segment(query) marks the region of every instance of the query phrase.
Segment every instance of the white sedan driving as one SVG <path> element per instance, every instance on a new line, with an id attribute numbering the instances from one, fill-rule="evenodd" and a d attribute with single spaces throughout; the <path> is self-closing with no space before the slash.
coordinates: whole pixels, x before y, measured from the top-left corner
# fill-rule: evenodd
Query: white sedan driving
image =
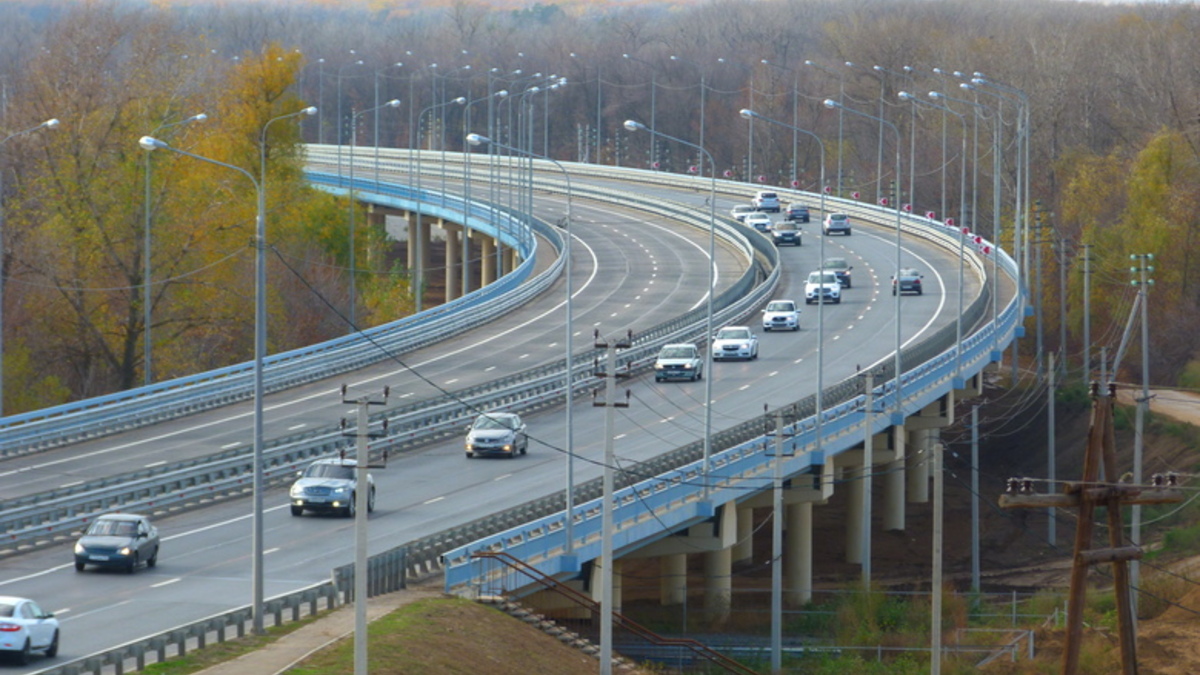
<path id="1" fill-rule="evenodd" d="M 758 358 L 758 339 L 748 326 L 728 326 L 720 329 L 714 337 L 712 344 L 712 357 L 714 361 L 725 359 L 743 359 L 752 360 Z"/>
<path id="2" fill-rule="evenodd" d="M 52 613 L 44 611 L 37 603 L 29 599 L 10 596 L 0 596 L 0 653 L 6 652 L 13 655 L 21 666 L 29 663 L 32 651 L 42 651 L 48 657 L 52 658 L 57 655 L 59 647 L 59 623 Z"/>

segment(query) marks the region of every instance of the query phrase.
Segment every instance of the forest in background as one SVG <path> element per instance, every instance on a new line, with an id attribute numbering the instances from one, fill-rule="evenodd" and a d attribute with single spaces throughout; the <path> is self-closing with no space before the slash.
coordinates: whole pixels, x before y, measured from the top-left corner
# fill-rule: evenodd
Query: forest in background
<path id="1" fill-rule="evenodd" d="M 463 110 L 447 106 L 444 122 L 418 113 L 461 95 L 475 102 L 504 87 L 516 92 L 557 75 L 568 83 L 536 101 L 534 150 L 558 159 L 684 171 L 700 162 L 687 148 L 625 132 L 620 123 L 633 118 L 674 137 L 703 143 L 720 171 L 745 179 L 819 190 L 819 146 L 779 126 L 749 123 L 737 114 L 742 107 L 819 134 L 826 147 L 826 186 L 958 217 L 984 236 L 1012 236 L 1019 136 L 1016 102 L 959 88 L 974 72 L 1025 93 L 1029 102 L 1031 198 L 1039 205 L 1030 237 L 1040 253 L 1045 344 L 1079 369 L 1083 352 L 1084 255 L 1090 256 L 1092 364 L 1102 344 L 1116 351 L 1133 301 L 1129 254 L 1155 254 L 1149 305 L 1152 382 L 1199 387 L 1197 241 L 1200 8 L 1183 4 L 1108 5 L 1055 1 L 725 0 L 697 3 L 540 3 L 511 8 L 459 0 L 412 8 L 411 3 L 0 3 L 0 131 L 6 136 L 55 117 L 60 128 L 13 138 L 0 152 L 4 197 L 4 410 L 6 414 L 139 385 L 142 379 L 145 154 L 136 138 L 162 128 L 179 147 L 259 173 L 260 132 L 267 120 L 316 104 L 320 115 L 269 127 L 270 352 L 344 334 L 349 259 L 345 205 L 303 188 L 298 142 L 349 143 L 351 113 L 400 97 L 401 112 L 363 123 L 353 134 L 361 146 L 462 148 Z M 158 151 L 152 158 L 154 380 L 248 360 L 252 356 L 253 187 L 244 175 Z M 359 268 L 360 324 L 381 323 L 412 309 L 403 268 Z M 839 115 L 822 104 L 828 97 L 889 121 L 898 131 L 903 170 L 894 176 L 895 138 L 877 123 L 847 114 L 839 136 Z M 953 115 L 900 100 L 901 89 L 928 101 L 930 90 L 949 94 Z M 512 129 L 513 103 L 472 118 L 494 120 L 500 137 Z M 383 243 L 377 231 L 355 245 L 362 255 Z M 993 223 L 993 178 L 998 172 L 1000 220 Z M 960 205 L 960 172 L 977 186 Z M 202 111 L 205 122 L 178 124 Z M 1066 345 L 1058 336 L 1065 312 Z"/>

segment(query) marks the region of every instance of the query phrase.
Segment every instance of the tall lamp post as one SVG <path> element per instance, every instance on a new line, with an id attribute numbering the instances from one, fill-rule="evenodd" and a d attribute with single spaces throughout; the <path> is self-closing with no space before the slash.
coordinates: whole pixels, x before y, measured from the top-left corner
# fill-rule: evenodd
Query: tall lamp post
<path id="1" fill-rule="evenodd" d="M 342 73 L 348 67 L 364 65 L 364 61 L 360 59 L 344 64 L 337 69 L 337 116 L 335 121 L 335 125 L 337 152 L 337 173 L 340 180 L 341 175 L 341 154 L 344 132 L 342 113 Z M 350 50 L 351 55 L 356 54 L 355 50 Z"/>
<path id="2" fill-rule="evenodd" d="M 705 147 L 705 123 L 706 93 L 707 89 L 705 69 L 699 64 L 694 61 L 675 55 L 670 55 L 670 60 L 688 63 L 694 66 L 699 73 L 700 101 L 699 134 L 698 146 L 702 149 Z M 704 158 L 708 153 L 702 151 L 698 158 L 698 175 L 702 177 L 704 174 Z M 715 176 L 715 164 L 711 168 Z M 711 164 L 711 157 L 709 154 Z"/>
<path id="3" fill-rule="evenodd" d="M 790 127 L 793 133 L 792 142 L 792 155 L 791 178 L 795 180 L 798 176 L 798 135 L 800 131 L 797 127 L 798 123 L 798 72 L 771 62 L 766 59 L 760 59 L 762 64 L 774 69 L 793 74 L 792 95 L 792 121 L 790 125 L 783 125 Z M 822 176 L 822 190 L 824 185 Z M 745 117 L 744 110 L 741 115 Z"/>
<path id="4" fill-rule="evenodd" d="M 915 128 L 916 106 L 912 105 L 910 109 L 910 147 L 908 193 L 908 202 L 911 206 L 916 204 L 915 193 Z M 912 74 L 914 69 L 910 66 L 902 66 L 903 72 L 896 72 L 881 66 L 877 65 L 872 68 L 878 72 L 907 79 L 911 85 L 916 83 Z M 899 175 L 896 180 L 899 181 Z"/>
<path id="5" fill-rule="evenodd" d="M 739 68 L 748 73 L 749 77 L 748 86 L 748 106 L 752 109 L 754 105 L 754 69 L 750 67 L 727 59 L 723 57 L 718 57 L 717 62 L 721 64 L 730 65 Z M 754 130 L 753 118 L 749 119 L 748 132 L 747 165 L 746 163 L 747 174 L 746 181 L 754 181 L 754 156 L 753 152 Z"/>
<path id="6" fill-rule="evenodd" d="M 143 136 L 138 143 L 146 151 L 162 149 L 236 171 L 247 177 L 252 183 L 256 193 L 256 224 L 254 244 L 256 250 L 254 392 L 253 453 L 253 491 L 254 495 L 252 545 L 253 549 L 252 563 L 253 631 L 258 634 L 264 633 L 263 611 L 263 515 L 262 492 L 263 410 L 263 362 L 266 350 L 265 251 L 265 196 L 260 182 L 248 171 L 240 167 L 179 149 L 151 136 Z"/>
<path id="7" fill-rule="evenodd" d="M 894 371 L 895 385 L 894 389 L 895 401 L 894 423 L 899 424 L 902 420 L 902 371 L 901 354 L 902 340 L 900 302 L 902 294 L 899 284 L 899 276 L 901 265 L 902 245 L 901 236 L 902 232 L 900 203 L 895 204 L 896 254 L 894 285 L 894 320 L 896 328 L 895 340 Z M 870 530 L 872 478 L 873 457 L 867 455 L 864 459 L 863 478 L 863 497 L 864 501 L 863 516 L 862 561 L 864 582 L 869 583 L 871 568 L 871 547 Z M 882 118 L 847 107 L 831 99 L 826 99 L 823 104 L 829 108 L 837 108 L 870 119 L 874 119 L 891 128 L 896 137 L 895 166 L 897 185 L 899 186 L 901 161 L 900 134 L 896 126 Z M 868 428 L 867 433 L 869 438 L 871 432 Z"/>
<path id="8" fill-rule="evenodd" d="M 151 263 L 151 250 L 152 242 L 151 235 L 152 213 L 151 179 L 152 165 L 150 152 L 145 155 L 145 189 L 143 259 L 143 309 L 144 383 L 147 387 L 153 383 L 152 368 L 152 353 L 151 330 L 152 308 Z M 201 113 L 180 121 L 159 125 L 150 135 L 154 138 L 164 129 L 207 119 L 207 114 Z"/>
<path id="9" fill-rule="evenodd" d="M 772 563 L 773 579 L 772 590 L 772 672 L 779 672 L 782 666 L 782 572 L 781 561 L 775 559 Z M 823 319 L 824 293 L 818 293 L 817 364 L 817 389 L 815 402 L 816 414 L 815 434 L 816 438 L 815 455 L 823 457 L 822 451 L 823 373 Z M 760 115 L 749 109 L 742 109 L 739 114 L 745 119 L 758 119 L 771 124 L 792 129 L 794 134 L 803 133 L 813 138 L 819 144 L 821 161 L 820 178 L 820 208 L 823 214 L 825 210 L 825 149 L 823 141 L 813 132 Z M 823 234 L 819 238 L 819 257 L 823 265 L 825 250 L 825 238 Z M 776 529 L 776 537 L 780 530 Z"/>
<path id="10" fill-rule="evenodd" d="M 838 197 L 842 197 L 843 177 L 843 139 L 844 117 L 843 112 L 839 107 L 838 114 L 838 142 L 836 188 Z M 844 76 L 842 72 L 821 65 L 811 60 L 805 60 L 805 65 L 816 68 L 828 74 L 836 76 L 839 82 L 839 95 L 838 100 L 839 104 L 843 102 L 845 97 L 844 90 Z"/>
<path id="11" fill-rule="evenodd" d="M 565 550 L 569 555 L 573 550 L 573 513 L 574 507 L 573 468 L 574 460 L 573 437 L 573 388 L 574 384 L 573 351 L 572 297 L 573 293 L 571 249 L 572 192 L 570 174 L 560 162 L 547 156 L 534 154 L 526 150 L 505 144 L 475 133 L 469 133 L 465 138 L 471 146 L 492 145 L 505 150 L 552 162 L 562 173 L 566 184 L 567 205 L 565 225 L 565 242 L 564 247 L 566 287 L 566 326 L 565 330 L 566 382 L 565 396 L 566 400 L 566 499 Z"/>
<path id="12" fill-rule="evenodd" d="M 962 132 L 960 156 L 960 207 L 959 218 L 961 222 L 957 223 L 959 245 L 958 306 L 956 321 L 956 357 L 954 381 L 954 388 L 962 388 L 964 384 L 962 373 L 962 319 L 965 289 L 964 284 L 964 273 L 965 203 L 966 177 L 965 168 L 967 133 L 966 119 L 964 115 L 944 105 L 920 99 L 902 90 L 898 95 L 901 99 L 941 110 L 943 115 L 948 112 L 956 116 L 960 121 Z M 938 92 L 930 92 L 931 98 L 937 98 Z"/>
<path id="13" fill-rule="evenodd" d="M 642 64 L 650 68 L 652 77 L 651 86 L 651 109 L 650 128 L 653 132 L 657 130 L 656 119 L 656 104 L 657 72 L 653 64 L 645 60 L 634 57 L 627 53 L 623 53 L 622 58 Z M 657 169 L 658 165 L 657 136 L 651 133 L 651 144 L 650 163 L 651 167 Z"/>
<path id="14" fill-rule="evenodd" d="M 711 154 L 702 146 L 650 129 L 643 124 L 632 120 L 625 120 L 623 127 L 629 131 L 646 131 L 672 141 L 691 147 L 703 156 L 708 158 L 710 166 L 714 167 L 711 178 L 710 193 L 708 200 L 710 222 L 708 247 L 709 269 L 706 316 L 705 399 L 705 411 L 702 478 L 704 482 L 704 494 L 706 499 L 710 488 L 709 478 L 712 444 L 712 382 L 714 378 L 712 370 L 712 340 L 714 332 L 713 319 L 716 265 L 715 256 L 715 235 L 716 219 L 715 214 L 716 174 Z"/>
<path id="15" fill-rule="evenodd" d="M 4 256 L 3 251 L 4 216 L 3 201 L 3 169 L 0 165 L 0 417 L 3 416 L 3 303 L 4 278 L 3 265 Z M 51 118 L 36 126 L 7 135 L 0 142 L 0 148 L 10 140 L 16 137 L 42 129 L 55 129 L 61 124 L 57 118 Z"/>
<path id="16" fill-rule="evenodd" d="M 393 99 L 381 105 L 359 112 L 352 112 L 351 119 L 351 137 L 348 172 L 349 176 L 349 184 L 347 190 L 349 217 L 349 260 L 350 292 L 349 313 L 350 325 L 349 329 L 351 333 L 357 330 L 356 309 L 356 279 L 357 269 L 356 265 L 355 232 L 354 183 L 354 154 L 357 141 L 357 134 L 358 120 L 361 116 L 387 107 L 396 108 L 400 106 L 400 99 Z M 379 141 L 377 135 L 374 142 L 378 148 Z"/>

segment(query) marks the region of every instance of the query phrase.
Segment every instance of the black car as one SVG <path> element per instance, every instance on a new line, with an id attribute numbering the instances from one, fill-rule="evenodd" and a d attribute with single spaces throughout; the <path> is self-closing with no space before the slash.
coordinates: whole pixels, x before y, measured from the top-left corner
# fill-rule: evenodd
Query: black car
<path id="1" fill-rule="evenodd" d="M 785 212 L 785 220 L 792 221 L 798 221 L 804 223 L 810 222 L 810 216 L 808 207 L 802 204 L 789 204 Z"/>
<path id="2" fill-rule="evenodd" d="M 83 571 L 86 565 L 119 568 L 131 574 L 142 561 L 150 568 L 156 566 L 160 543 L 158 531 L 146 516 L 126 513 L 104 514 L 93 521 L 85 533 L 77 542 L 74 549 L 76 571 Z"/>
<path id="3" fill-rule="evenodd" d="M 822 264 L 822 269 L 834 272 L 840 284 L 845 288 L 852 288 L 852 281 L 851 271 L 853 268 L 848 263 L 845 258 L 839 257 L 829 257 L 824 260 Z"/>

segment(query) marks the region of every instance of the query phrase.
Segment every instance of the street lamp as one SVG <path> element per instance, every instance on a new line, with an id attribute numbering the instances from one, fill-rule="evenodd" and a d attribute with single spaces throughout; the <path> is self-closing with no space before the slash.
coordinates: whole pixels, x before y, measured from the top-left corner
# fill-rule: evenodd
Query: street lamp
<path id="1" fill-rule="evenodd" d="M 416 273 L 414 294 L 416 313 L 422 311 L 424 290 L 424 271 L 422 243 L 422 237 L 418 235 L 410 237 L 416 241 L 409 244 L 416 246 Z M 455 104 L 462 105 L 466 103 L 465 97 L 460 97 L 443 103 L 436 103 L 425 108 L 417 117 L 415 147 L 420 148 L 422 140 L 422 127 L 425 114 L 441 107 Z M 420 157 L 418 153 L 416 169 L 416 192 L 417 230 L 421 230 L 422 222 L 422 205 L 424 201 L 421 184 L 422 171 L 420 165 Z"/>
<path id="2" fill-rule="evenodd" d="M 962 320 L 965 289 L 964 284 L 964 240 L 966 235 L 965 226 L 965 170 L 967 127 L 964 115 L 944 105 L 923 100 L 902 90 L 897 96 L 903 100 L 942 110 L 943 117 L 947 111 L 959 118 L 962 131 L 960 158 L 960 221 L 957 225 L 959 243 L 958 308 L 956 319 L 956 338 L 954 387 L 957 389 L 965 386 L 962 376 Z M 937 98 L 937 92 L 930 92 L 931 98 Z M 910 172 L 915 168 L 910 166 Z"/>
<path id="3" fill-rule="evenodd" d="M 3 371 L 2 367 L 3 357 L 3 300 L 4 280 L 3 265 L 4 258 L 3 251 L 4 214 L 3 203 L 3 171 L 0 167 L 0 417 L 3 417 Z M 0 140 L 0 149 L 6 143 L 13 138 L 39 130 L 43 128 L 54 129 L 60 125 L 58 118 L 51 118 L 36 126 L 20 131 L 12 133 Z"/>
<path id="4" fill-rule="evenodd" d="M 380 144 L 379 140 L 380 132 L 379 126 L 381 121 L 377 115 L 374 120 L 374 126 L 373 133 L 375 153 L 375 182 L 380 183 L 380 158 L 379 154 Z M 380 92 L 379 81 L 381 75 L 386 68 L 374 71 L 374 103 L 377 107 L 385 104 L 380 104 Z M 404 62 L 397 62 L 388 67 L 401 68 L 404 66 Z M 411 55 L 410 51 L 406 54 Z"/>
<path id="5" fill-rule="evenodd" d="M 915 177 L 916 173 L 914 169 L 915 159 L 915 129 L 916 105 L 910 107 L 910 147 L 908 204 L 915 206 L 916 202 L 915 195 Z M 904 72 L 899 73 L 877 65 L 872 68 L 878 72 L 900 77 L 906 78 L 910 84 L 916 84 L 912 73 L 913 69 L 910 65 L 901 67 Z M 898 206 L 904 200 L 898 199 Z M 899 176 L 895 179 L 899 181 Z M 899 184 L 896 189 L 899 190 Z"/>
<path id="6" fill-rule="evenodd" d="M 836 181 L 837 185 L 837 196 L 842 197 L 843 175 L 843 137 L 844 117 L 843 112 L 839 107 L 838 114 L 838 140 L 837 173 Z M 828 74 L 836 76 L 839 82 L 839 93 L 838 102 L 842 103 L 845 97 L 844 90 L 844 76 L 841 71 L 828 68 L 817 63 L 811 60 L 805 60 L 805 65 L 816 68 Z"/>
<path id="7" fill-rule="evenodd" d="M 338 68 L 337 73 L 337 117 L 335 121 L 335 125 L 337 148 L 337 174 L 340 181 L 341 175 L 341 151 L 343 140 L 344 131 L 342 117 L 342 73 L 346 68 L 357 65 L 364 65 L 364 61 L 360 59 L 355 61 L 345 64 Z M 350 50 L 351 55 L 356 54 L 355 50 Z"/>
<path id="8" fill-rule="evenodd" d="M 651 94 L 651 109 L 650 130 L 657 130 L 656 121 L 656 91 L 657 73 L 653 64 L 645 60 L 634 57 L 627 53 L 623 53 L 623 58 L 632 61 L 643 64 L 651 69 L 652 79 L 651 85 L 652 89 Z M 651 138 L 651 143 L 650 164 L 652 168 L 658 169 L 657 136 L 652 133 Z"/>
<path id="9" fill-rule="evenodd" d="M 356 281 L 355 214 L 353 193 L 354 189 L 354 152 L 357 141 L 357 129 L 359 116 L 387 107 L 398 108 L 400 104 L 400 99 L 393 99 L 383 104 L 360 112 L 352 112 L 351 119 L 351 139 L 349 161 L 349 184 L 347 190 L 349 217 L 349 259 L 350 291 L 349 308 L 350 332 L 357 331 L 356 310 Z M 374 140 L 377 149 L 379 144 L 378 135 Z"/>
<path id="10" fill-rule="evenodd" d="M 773 575 L 772 592 L 772 669 L 777 672 L 781 668 L 782 634 L 782 572 L 781 561 L 775 560 L 772 564 Z M 816 433 L 815 456 L 822 457 L 823 379 L 823 319 L 824 293 L 818 293 L 817 362 L 817 387 L 815 403 L 816 413 L 815 435 Z M 813 132 L 763 116 L 749 109 L 742 109 L 739 114 L 745 119 L 757 119 L 793 130 L 794 135 L 802 132 L 812 137 L 819 144 L 821 161 L 820 180 L 820 211 L 825 213 L 825 149 L 823 141 Z M 819 258 L 821 262 L 819 269 L 824 273 L 825 237 L 823 233 L 819 238 Z"/>
<path id="11" fill-rule="evenodd" d="M 566 553 L 570 554 L 573 550 L 573 511 L 574 507 L 573 476 L 574 453 L 573 446 L 573 387 L 574 383 L 573 352 L 572 298 L 573 292 L 571 250 L 572 191 L 570 175 L 558 160 L 499 142 L 478 134 L 470 133 L 465 138 L 471 146 L 488 145 L 551 162 L 562 172 L 566 184 L 567 206 L 564 228 L 565 240 L 563 253 L 565 261 L 566 293 L 566 326 L 565 333 L 566 373 L 565 377 L 566 417 L 566 522 L 565 527 Z"/>
<path id="12" fill-rule="evenodd" d="M 688 63 L 694 66 L 700 74 L 700 101 L 699 138 L 698 145 L 701 149 L 705 147 L 705 125 L 706 91 L 707 90 L 705 69 L 699 64 L 693 61 L 674 55 L 670 55 L 670 60 Z M 702 177 L 704 174 L 704 157 L 707 153 L 702 152 L 698 158 L 698 175 Z M 711 168 L 715 176 L 715 164 Z"/>
<path id="13" fill-rule="evenodd" d="M 714 332 L 713 317 L 716 266 L 715 255 L 715 235 L 716 219 L 715 215 L 716 173 L 714 169 L 711 176 L 710 195 L 708 201 L 710 222 L 708 247 L 709 265 L 706 318 L 705 399 L 705 410 L 702 477 L 704 484 L 704 494 L 706 499 L 710 490 L 709 473 L 711 458 L 713 376 L 712 341 Z M 672 141 L 691 147 L 708 158 L 710 166 L 714 166 L 711 154 L 702 146 L 650 129 L 643 124 L 632 120 L 625 120 L 623 127 L 629 131 L 646 131 Z"/>
<path id="14" fill-rule="evenodd" d="M 145 160 L 145 188 L 143 262 L 143 310 L 144 376 L 144 383 L 147 387 L 153 383 L 152 368 L 151 316 L 152 298 L 151 273 L 151 234 L 152 212 L 151 179 L 152 164 L 151 155 L 147 152 Z M 161 130 L 197 121 L 205 121 L 208 115 L 201 113 L 180 121 L 159 125 L 150 135 L 156 137 Z"/>
<path id="15" fill-rule="evenodd" d="M 894 363 L 895 393 L 894 423 L 900 424 L 903 414 L 902 403 L 901 322 L 900 303 L 902 294 L 899 283 L 902 250 L 901 239 L 902 230 L 900 205 L 895 203 L 896 254 L 895 273 L 893 291 L 895 300 L 894 305 L 894 321 L 896 326 Z M 862 564 L 864 582 L 869 582 L 871 573 L 870 521 L 871 509 L 872 457 L 866 456 L 864 460 L 863 480 L 864 502 L 864 514 Z M 897 185 L 900 178 L 900 134 L 895 125 L 878 117 L 847 107 L 831 99 L 826 99 L 823 104 L 829 108 L 837 108 L 870 119 L 875 119 L 891 128 L 896 137 L 895 166 Z"/>
<path id="16" fill-rule="evenodd" d="M 753 150 L 754 130 L 753 119 L 750 118 L 748 132 L 748 145 L 746 171 L 747 169 L 746 181 L 754 181 L 754 159 Z M 754 108 L 754 71 L 751 67 L 719 57 L 717 63 L 731 65 L 740 68 L 749 73 L 748 92 L 748 104 L 750 108 Z"/>
<path id="17" fill-rule="evenodd" d="M 798 122 L 798 72 L 793 70 L 773 63 L 766 59 L 761 59 L 761 63 L 767 66 L 793 75 L 792 96 L 792 121 L 790 127 L 793 131 L 792 146 L 792 156 L 791 175 L 792 179 L 796 179 L 799 173 L 798 166 L 798 133 L 801 131 L 797 128 Z M 822 190 L 824 186 L 822 176 Z"/>
<path id="18" fill-rule="evenodd" d="M 261 184 L 250 172 L 240 167 L 179 149 L 151 136 L 143 136 L 138 143 L 146 151 L 162 149 L 236 171 L 249 178 L 255 190 L 257 206 L 254 245 L 256 250 L 254 387 L 253 458 L 254 471 L 253 476 L 252 577 L 253 629 L 256 634 L 264 633 L 263 608 L 263 485 L 262 464 L 263 442 L 263 362 L 266 350 L 266 304 L 265 293 L 266 279 L 265 256 L 265 199 Z"/>

